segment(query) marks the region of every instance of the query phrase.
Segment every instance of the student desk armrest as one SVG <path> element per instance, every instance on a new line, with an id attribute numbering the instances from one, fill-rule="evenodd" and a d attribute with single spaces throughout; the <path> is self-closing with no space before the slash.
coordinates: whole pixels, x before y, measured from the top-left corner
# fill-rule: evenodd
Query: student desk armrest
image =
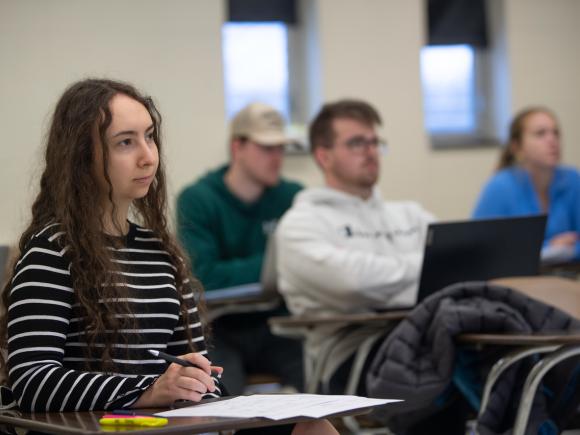
<path id="1" fill-rule="evenodd" d="M 578 333 L 568 334 L 535 334 L 531 335 L 519 334 L 462 334 L 457 337 L 457 341 L 462 344 L 483 345 L 528 346 L 558 345 L 575 344 L 580 344 L 580 330 Z"/>
<path id="2" fill-rule="evenodd" d="M 285 336 L 300 337 L 304 337 L 309 330 L 318 326 L 335 324 L 338 325 L 371 325 L 387 323 L 404 319 L 410 311 L 408 310 L 399 310 L 395 311 L 391 311 L 371 313 L 341 314 L 318 316 L 283 316 L 271 317 L 268 321 L 270 327 L 274 334 Z"/>
<path id="3" fill-rule="evenodd" d="M 552 306 L 556 307 L 574 317 L 580 318 L 580 282 L 572 279 L 555 276 L 533 276 L 531 277 L 518 277 L 502 278 L 491 280 L 490 283 L 504 286 L 512 288 L 530 297 Z"/>
<path id="4" fill-rule="evenodd" d="M 282 302 L 280 295 L 257 295 L 252 297 L 232 297 L 228 298 L 207 300 L 206 302 L 208 309 L 208 316 L 210 321 L 214 320 L 219 317 L 230 314 L 236 314 L 268 311 L 273 310 L 280 306 Z"/>

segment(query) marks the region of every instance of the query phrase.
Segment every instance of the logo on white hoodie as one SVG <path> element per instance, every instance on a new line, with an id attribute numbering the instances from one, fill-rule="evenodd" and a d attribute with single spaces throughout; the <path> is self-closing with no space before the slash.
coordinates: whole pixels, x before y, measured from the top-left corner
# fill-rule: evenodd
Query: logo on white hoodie
<path id="1" fill-rule="evenodd" d="M 357 238 L 374 239 L 385 238 L 392 242 L 394 238 L 413 236 L 421 232 L 421 227 L 417 225 L 412 226 L 406 229 L 384 230 L 374 230 L 370 231 L 362 229 L 354 229 L 349 225 L 345 225 L 341 232 L 348 238 Z"/>

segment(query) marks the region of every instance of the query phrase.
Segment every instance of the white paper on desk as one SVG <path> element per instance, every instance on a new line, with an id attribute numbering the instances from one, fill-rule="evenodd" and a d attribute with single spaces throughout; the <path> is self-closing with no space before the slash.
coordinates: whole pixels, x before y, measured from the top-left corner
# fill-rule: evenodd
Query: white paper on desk
<path id="1" fill-rule="evenodd" d="M 295 417 L 303 417 L 320 418 L 333 414 L 362 408 L 382 405 L 400 401 L 389 399 L 374 399 L 356 396 L 335 395 L 299 394 L 280 394 L 240 396 L 230 399 L 185 407 L 155 414 L 164 417 L 221 417 L 254 418 L 258 417 L 279 420 Z"/>

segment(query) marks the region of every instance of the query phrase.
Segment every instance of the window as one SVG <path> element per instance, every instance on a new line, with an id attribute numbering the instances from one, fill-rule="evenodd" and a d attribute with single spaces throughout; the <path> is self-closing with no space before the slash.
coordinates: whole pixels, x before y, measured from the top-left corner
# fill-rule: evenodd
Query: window
<path id="1" fill-rule="evenodd" d="M 317 40 L 316 3 L 308 1 L 286 0 L 227 0 L 227 16 L 222 28 L 222 42 L 224 73 L 224 83 L 226 111 L 229 118 L 249 102 L 262 101 L 275 107 L 283 114 L 288 122 L 287 133 L 294 140 L 287 148 L 287 153 L 300 154 L 307 152 L 306 122 L 318 109 L 320 102 L 319 54 Z"/>
<path id="2" fill-rule="evenodd" d="M 424 0 L 428 10 L 428 44 L 421 49 L 420 60 L 425 126 L 434 147 L 447 147 L 497 144 L 498 127 L 502 122 L 497 113 L 497 106 L 505 101 L 500 88 L 501 75 L 497 63 L 502 61 L 497 42 L 497 34 L 494 30 L 495 23 L 487 18 L 489 14 L 495 16 L 487 0 Z M 488 33 L 492 35 L 492 40 L 488 37 Z M 488 25 L 492 31 L 488 32 Z"/>
<path id="3" fill-rule="evenodd" d="M 425 122 L 429 133 L 462 133 L 471 134 L 475 132 L 477 125 L 475 110 L 476 110 L 476 102 L 474 49 L 468 45 L 452 45 L 448 46 L 426 46 L 421 51 L 421 78 L 423 86 Z"/>
<path id="4" fill-rule="evenodd" d="M 272 105 L 285 115 L 286 119 L 290 118 L 288 66 L 288 30 L 286 24 L 279 22 L 229 22 L 224 24 L 222 33 L 226 108 L 227 114 L 230 118 L 244 106 L 253 101 L 259 101 Z"/>

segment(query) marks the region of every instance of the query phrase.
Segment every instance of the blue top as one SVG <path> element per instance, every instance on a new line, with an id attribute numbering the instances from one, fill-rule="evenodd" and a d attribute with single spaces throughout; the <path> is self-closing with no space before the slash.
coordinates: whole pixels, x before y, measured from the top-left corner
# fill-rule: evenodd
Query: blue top
<path id="1" fill-rule="evenodd" d="M 482 218 L 538 214 L 542 213 L 538 196 L 535 190 L 528 172 L 520 167 L 514 166 L 497 172 L 488 182 L 481 193 L 473 214 L 473 218 Z M 544 245 L 545 247 L 549 240 L 559 234 L 570 231 L 580 232 L 580 174 L 575 168 L 561 166 L 556 168 L 553 179 L 549 188 L 549 206 Z M 577 241 L 575 247 L 575 259 L 580 259 L 580 241 Z"/>

